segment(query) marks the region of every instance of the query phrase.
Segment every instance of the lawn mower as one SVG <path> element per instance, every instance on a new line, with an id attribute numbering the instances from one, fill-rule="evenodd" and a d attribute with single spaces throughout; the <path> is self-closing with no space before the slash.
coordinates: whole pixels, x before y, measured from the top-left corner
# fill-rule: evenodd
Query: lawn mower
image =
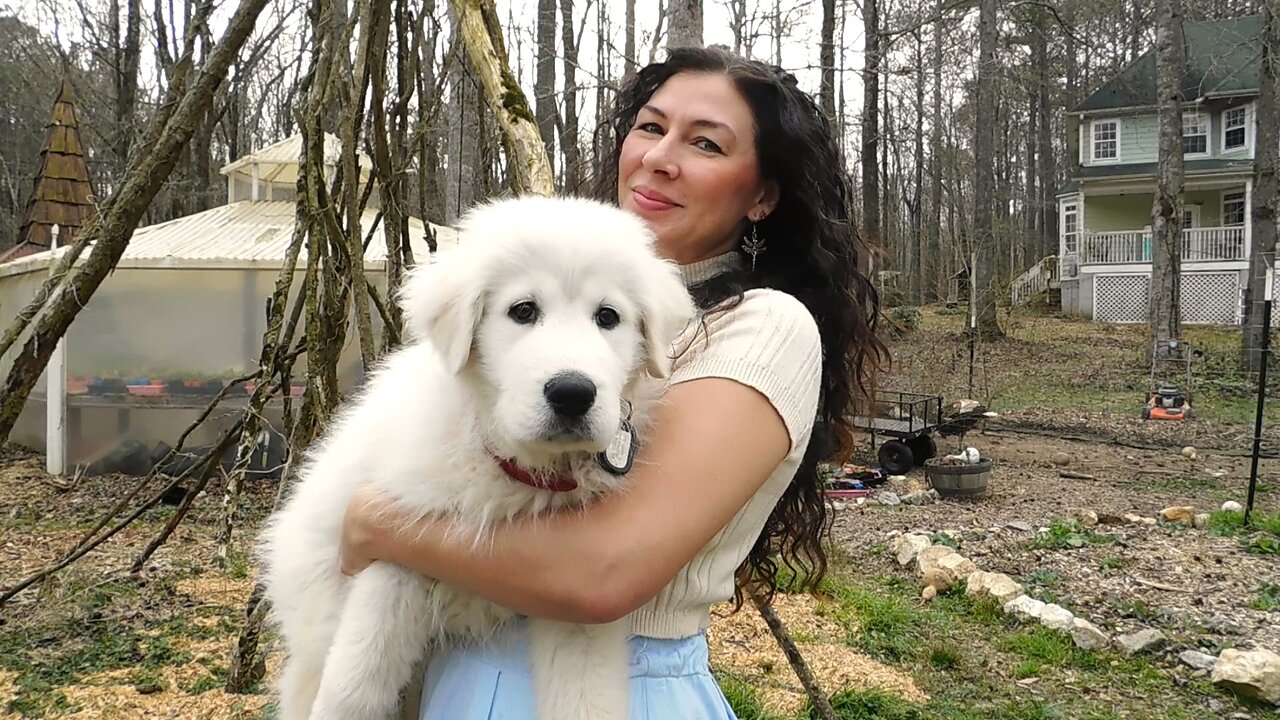
<path id="1" fill-rule="evenodd" d="M 1156 340 L 1153 348 L 1149 386 L 1143 412 L 1143 419 L 1180 421 L 1192 419 L 1193 413 L 1191 401 L 1192 373 L 1192 359 L 1201 355 L 1200 351 L 1191 349 L 1186 343 L 1176 339 Z"/>

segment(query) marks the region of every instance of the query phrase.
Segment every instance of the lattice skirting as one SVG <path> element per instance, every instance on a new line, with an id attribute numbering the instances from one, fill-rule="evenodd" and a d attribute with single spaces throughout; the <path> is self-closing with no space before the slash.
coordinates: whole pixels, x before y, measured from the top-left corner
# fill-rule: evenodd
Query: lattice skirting
<path id="1" fill-rule="evenodd" d="M 1183 273 L 1181 292 L 1181 322 L 1189 324 L 1208 324 L 1237 325 L 1240 321 L 1241 288 L 1238 273 L 1233 271 Z M 1094 276 L 1094 319 L 1099 322 L 1118 323 L 1145 323 L 1148 316 L 1148 297 L 1150 278 L 1147 274 L 1114 274 Z"/>

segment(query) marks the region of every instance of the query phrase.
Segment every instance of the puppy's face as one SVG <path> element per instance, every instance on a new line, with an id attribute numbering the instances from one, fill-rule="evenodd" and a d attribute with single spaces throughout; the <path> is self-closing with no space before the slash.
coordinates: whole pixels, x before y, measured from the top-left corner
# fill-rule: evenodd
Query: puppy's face
<path id="1" fill-rule="evenodd" d="M 409 333 L 436 345 L 451 370 L 460 374 L 478 395 L 493 450 L 506 455 L 527 457 L 566 452 L 604 450 L 619 430 L 627 388 L 642 372 L 663 378 L 670 368 L 670 345 L 692 317 L 694 308 L 676 267 L 654 255 L 652 236 L 640 220 L 625 211 L 584 200 L 521 198 L 478 207 L 462 223 L 458 247 L 440 256 L 438 263 L 416 272 L 406 284 L 404 305 Z"/>

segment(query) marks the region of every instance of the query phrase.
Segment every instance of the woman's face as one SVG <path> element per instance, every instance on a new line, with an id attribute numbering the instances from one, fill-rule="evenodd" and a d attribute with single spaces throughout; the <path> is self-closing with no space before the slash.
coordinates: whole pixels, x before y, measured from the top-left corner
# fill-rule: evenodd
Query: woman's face
<path id="1" fill-rule="evenodd" d="M 777 184 L 761 179 L 755 145 L 754 123 L 750 108 L 728 77 L 717 73 L 678 73 L 666 81 L 640 110 L 633 126 L 623 142 L 618 167 L 620 206 L 642 217 L 658 238 L 658 250 L 667 258 L 683 264 L 708 258 L 731 250 L 743 235 L 746 219 L 760 221 L 777 205 Z"/>

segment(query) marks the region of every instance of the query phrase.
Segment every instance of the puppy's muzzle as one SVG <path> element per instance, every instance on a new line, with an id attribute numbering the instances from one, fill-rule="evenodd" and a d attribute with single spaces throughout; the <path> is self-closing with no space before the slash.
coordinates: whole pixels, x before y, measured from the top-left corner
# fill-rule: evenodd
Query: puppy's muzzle
<path id="1" fill-rule="evenodd" d="M 545 384 L 543 392 L 548 405 L 562 424 L 570 425 L 579 423 L 590 410 L 596 398 L 596 387 L 590 378 L 578 372 L 564 372 L 554 376 Z"/>

